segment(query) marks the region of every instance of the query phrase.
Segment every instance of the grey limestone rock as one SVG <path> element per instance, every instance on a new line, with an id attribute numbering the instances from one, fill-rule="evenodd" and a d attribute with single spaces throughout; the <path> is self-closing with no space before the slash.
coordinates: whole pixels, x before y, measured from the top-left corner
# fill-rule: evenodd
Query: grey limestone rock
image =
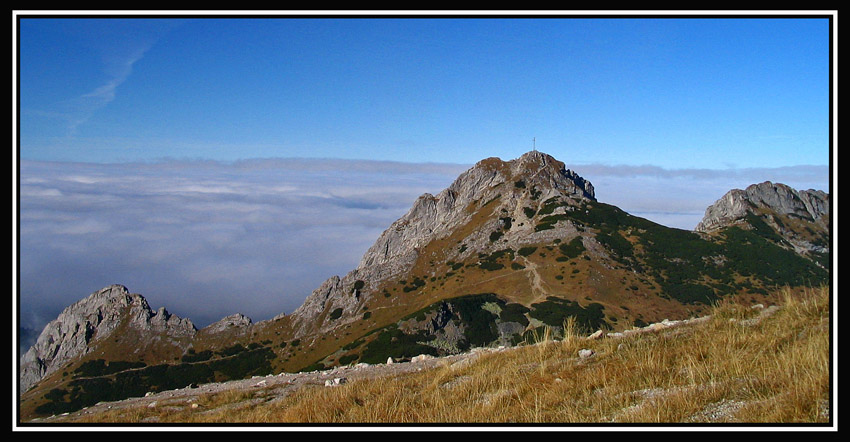
<path id="1" fill-rule="evenodd" d="M 582 359 L 586 359 L 591 357 L 595 355 L 596 353 L 594 350 L 590 349 L 582 349 L 578 351 L 578 356 Z"/>
<path id="2" fill-rule="evenodd" d="M 830 249 L 830 195 L 820 190 L 796 190 L 786 185 L 767 181 L 749 186 L 745 190 L 734 189 L 725 194 L 722 198 L 706 209 L 705 216 L 695 229 L 696 232 L 708 234 L 730 226 L 740 225 L 746 228 L 754 227 L 747 221 L 748 215 L 755 215 L 763 221 L 784 240 L 783 246 L 803 256 L 811 257 L 828 253 Z"/>
<path id="3" fill-rule="evenodd" d="M 403 216 L 390 225 L 364 254 L 356 268 L 343 277 L 334 276 L 326 281 L 309 295 L 301 306 L 291 314 L 298 337 L 313 332 L 320 332 L 357 318 L 358 309 L 368 298 L 373 287 L 404 274 L 411 269 L 427 245 L 435 240 L 448 237 L 459 228 L 470 222 L 480 209 L 491 204 L 498 204 L 496 214 L 502 210 L 516 220 L 523 216 L 523 207 L 540 203 L 555 195 L 584 200 L 595 201 L 594 189 L 591 183 L 566 168 L 563 163 L 542 152 L 531 151 L 512 161 L 503 161 L 498 158 L 484 159 L 462 174 L 448 187 L 435 195 L 427 193 L 420 196 Z M 493 246 L 489 234 L 503 227 L 498 216 L 494 216 L 482 227 L 464 239 L 465 253 L 457 252 L 459 259 Z M 538 241 L 554 232 L 534 232 L 531 222 L 511 229 L 504 236 L 505 246 L 514 246 L 526 242 Z M 343 312 L 342 317 L 319 325 L 320 316 L 325 310 L 340 308 Z M 362 289 L 352 289 L 359 280 L 362 285 Z"/>
<path id="4" fill-rule="evenodd" d="M 22 357 L 20 363 L 20 390 L 25 391 L 42 378 L 60 368 L 73 359 L 86 354 L 91 350 L 93 344 L 96 340 L 110 336 L 124 320 L 129 320 L 129 326 L 144 332 L 162 332 L 174 337 L 189 337 L 195 335 L 196 329 L 190 320 L 171 315 L 162 307 L 156 312 L 151 310 L 146 300 L 140 294 L 131 294 L 123 285 L 110 285 L 67 307 L 57 318 L 46 325 L 36 342 Z"/>
<path id="5" fill-rule="evenodd" d="M 204 332 L 212 334 L 235 330 L 244 331 L 253 324 L 252 319 L 240 313 L 236 313 L 223 318 L 201 330 Z"/>
<path id="6" fill-rule="evenodd" d="M 827 223 L 829 216 L 829 194 L 818 190 L 796 190 L 786 185 L 767 181 L 759 184 L 754 184 L 743 190 L 734 188 L 706 209 L 704 217 L 694 230 L 701 232 L 710 232 L 730 225 L 759 209 L 771 211 L 780 215 L 790 215 L 810 220 L 817 223 Z"/>

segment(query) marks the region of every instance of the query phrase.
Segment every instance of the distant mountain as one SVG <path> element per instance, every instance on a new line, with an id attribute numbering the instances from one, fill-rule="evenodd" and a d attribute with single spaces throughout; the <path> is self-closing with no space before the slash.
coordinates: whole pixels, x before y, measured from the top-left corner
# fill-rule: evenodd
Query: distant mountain
<path id="1" fill-rule="evenodd" d="M 181 355 L 197 331 L 190 320 L 171 315 L 163 307 L 155 312 L 151 310 L 146 300 L 140 294 L 130 294 L 125 286 L 111 285 L 66 308 L 56 319 L 47 324 L 35 343 L 21 359 L 20 371 L 21 389 L 25 390 L 42 378 L 85 356 L 94 350 L 93 341 L 100 339 L 104 341 L 115 336 L 113 343 L 123 341 L 133 347 L 132 354 L 121 354 L 124 358 L 149 352 Z"/>
<path id="2" fill-rule="evenodd" d="M 829 266 L 830 234 L 830 195 L 820 190 L 795 190 L 785 184 L 768 182 L 750 185 L 745 190 L 735 189 L 731 190 L 706 210 L 704 218 L 694 229 L 699 232 L 711 233 L 733 226 L 737 226 L 757 232 L 776 244 L 793 250 L 820 263 L 824 268 Z"/>
<path id="3" fill-rule="evenodd" d="M 479 346 L 516 345 L 547 326 L 557 334 L 569 317 L 584 331 L 627 329 L 666 319 L 682 319 L 703 313 L 714 302 L 729 295 L 749 303 L 767 302 L 778 287 L 818 286 L 829 282 L 829 264 L 818 258 L 829 252 L 829 198 L 822 192 L 798 192 L 781 185 L 737 192 L 713 205 L 696 231 L 668 228 L 597 201 L 593 185 L 550 155 L 533 150 L 512 161 L 490 158 L 480 161 L 439 194 L 419 196 L 407 213 L 387 228 L 350 273 L 325 280 L 294 312 L 256 323 L 237 313 L 201 330 L 163 310 L 153 313 L 139 295 L 129 295 L 122 286 L 111 286 L 72 306 L 44 330 L 37 344 L 22 360 L 22 391 L 23 415 L 35 416 L 77 409 L 96 402 L 189 385 L 287 371 L 306 371 L 354 363 L 381 363 L 425 354 L 446 355 Z"/>

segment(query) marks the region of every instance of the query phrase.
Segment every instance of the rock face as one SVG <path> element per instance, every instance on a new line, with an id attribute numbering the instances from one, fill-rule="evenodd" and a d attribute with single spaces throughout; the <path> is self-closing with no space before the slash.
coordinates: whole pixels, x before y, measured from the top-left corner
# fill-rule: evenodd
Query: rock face
<path id="1" fill-rule="evenodd" d="M 830 195 L 820 190 L 796 190 L 786 185 L 769 181 L 749 186 L 745 190 L 735 189 L 731 190 L 706 210 L 703 220 L 696 226 L 695 232 L 710 233 L 734 225 L 750 225 L 754 216 L 763 221 L 800 254 L 807 255 L 814 253 L 829 253 Z"/>
<path id="2" fill-rule="evenodd" d="M 756 213 L 760 210 L 772 212 L 781 215 L 789 215 L 819 223 L 827 222 L 829 217 L 829 195 L 822 191 L 810 190 L 798 191 L 786 185 L 767 181 L 762 183 L 749 186 L 744 190 L 736 189 L 731 190 L 706 210 L 703 220 L 696 226 L 695 230 L 701 232 L 709 232 L 732 224 L 736 221 L 743 219 L 748 213 Z"/>
<path id="3" fill-rule="evenodd" d="M 155 312 L 151 310 L 147 302 L 141 295 L 129 293 L 126 287 L 119 285 L 111 285 L 98 291 L 68 307 L 54 320 L 47 324 L 35 343 L 21 359 L 20 374 L 21 390 L 25 391 L 36 382 L 45 376 L 62 367 L 70 361 L 88 353 L 96 341 L 110 336 L 124 321 L 128 321 L 128 326 L 145 333 L 163 333 L 175 337 L 190 337 L 195 334 L 196 328 L 189 319 L 183 319 L 168 313 L 163 307 Z"/>
<path id="4" fill-rule="evenodd" d="M 593 186 L 575 173 L 564 168 L 564 164 L 541 152 L 532 151 L 515 160 L 504 162 L 495 157 L 483 160 L 457 178 L 455 182 L 436 196 L 425 194 L 419 197 L 407 214 L 391 225 L 361 259 L 358 270 L 374 267 L 389 268 L 406 267 L 414 257 L 415 251 L 431 240 L 445 235 L 468 221 L 473 214 L 463 209 L 476 202 L 487 201 L 502 195 L 502 189 L 496 188 L 512 179 L 518 180 L 510 185 L 530 188 L 535 186 L 547 193 L 540 198 L 545 200 L 549 195 L 560 191 L 590 199 L 595 199 Z"/>
<path id="5" fill-rule="evenodd" d="M 446 237 L 471 221 L 481 208 L 490 202 L 498 200 L 499 207 L 509 211 L 506 217 L 520 217 L 529 192 L 520 193 L 515 190 L 535 189 L 539 192 L 532 197 L 538 202 L 555 195 L 566 195 L 579 199 L 595 201 L 594 189 L 591 183 L 572 171 L 566 169 L 563 163 L 542 152 L 531 151 L 514 160 L 504 161 L 497 158 L 484 159 L 462 174 L 448 187 L 435 196 L 427 193 L 420 196 L 406 214 L 393 223 L 365 253 L 356 269 L 343 277 L 333 276 L 310 294 L 302 305 L 290 315 L 296 325 L 296 337 L 317 331 L 316 326 L 323 311 L 341 308 L 344 316 L 353 317 L 365 294 L 382 282 L 409 271 L 419 257 L 422 249 L 432 241 Z M 500 228 L 498 216 L 488 221 L 493 224 L 490 229 L 481 229 L 465 239 L 467 255 L 481 250 L 492 242 L 487 236 L 492 231 Z M 512 229 L 516 240 L 521 241 L 531 233 L 527 224 L 524 229 Z"/>
<path id="6" fill-rule="evenodd" d="M 245 330 L 252 325 L 252 319 L 240 313 L 235 313 L 237 314 L 230 315 L 202 329 L 203 332 L 215 334 L 230 330 Z"/>

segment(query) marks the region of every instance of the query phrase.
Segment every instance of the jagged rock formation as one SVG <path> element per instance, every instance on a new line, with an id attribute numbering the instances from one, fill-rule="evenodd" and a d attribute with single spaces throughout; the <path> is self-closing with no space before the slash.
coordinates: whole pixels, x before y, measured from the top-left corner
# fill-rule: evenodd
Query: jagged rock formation
<path id="1" fill-rule="evenodd" d="M 462 174 L 448 187 L 435 196 L 427 193 L 419 197 L 406 214 L 392 224 L 365 253 L 356 269 L 341 278 L 336 276 L 330 278 L 308 296 L 304 303 L 290 315 L 296 324 L 296 337 L 315 331 L 321 315 L 331 303 L 334 309 L 342 309 L 342 315 L 352 315 L 363 302 L 362 295 L 383 282 L 409 271 L 420 256 L 422 248 L 435 240 L 447 237 L 472 220 L 483 206 L 500 198 L 499 207 L 509 211 L 505 218 L 522 217 L 522 208 L 531 204 L 528 200 L 543 201 L 555 195 L 567 195 L 580 200 L 595 201 L 594 189 L 591 183 L 572 171 L 566 169 L 563 163 L 542 152 L 531 151 L 514 160 L 505 162 L 497 158 L 484 159 Z M 464 240 L 466 256 L 484 249 L 492 242 L 488 237 L 490 231 L 504 227 L 495 223 L 490 229 L 478 229 Z M 535 235 L 529 223 L 514 230 L 507 237 L 509 244 L 540 238 Z M 492 223 L 504 222 L 496 219 Z"/>
<path id="2" fill-rule="evenodd" d="M 820 190 L 796 190 L 784 184 L 768 182 L 748 186 L 745 190 L 735 189 L 728 192 L 706 210 L 703 220 L 695 227 L 696 232 L 709 233 L 734 225 L 747 225 L 752 229 L 753 216 L 760 218 L 799 253 L 806 255 L 812 253 L 829 253 L 828 235 L 830 216 L 830 195 Z M 805 225 L 801 229 L 799 221 L 804 221 Z"/>
<path id="3" fill-rule="evenodd" d="M 169 314 L 163 307 L 153 312 L 142 295 L 129 293 L 126 287 L 119 285 L 111 285 L 98 291 L 68 307 L 54 320 L 47 324 L 36 342 L 21 359 L 20 374 L 21 390 L 25 391 L 36 382 L 70 362 L 92 351 L 95 341 L 108 337 L 128 319 L 128 326 L 142 333 L 162 333 L 174 337 L 192 337 L 197 330 L 190 320 Z"/>
<path id="4" fill-rule="evenodd" d="M 465 209 L 472 203 L 490 200 L 502 195 L 502 191 L 497 187 L 514 178 L 522 177 L 521 187 L 540 187 L 546 193 L 539 198 L 544 200 L 553 194 L 563 192 L 592 200 L 595 199 L 593 186 L 575 173 L 564 168 L 564 164 L 541 152 L 532 151 L 515 160 L 503 162 L 497 158 L 483 160 L 463 174 L 447 188 L 436 196 L 425 194 L 419 197 L 407 214 L 391 225 L 361 259 L 358 270 L 377 266 L 382 269 L 403 267 L 415 257 L 415 251 L 432 239 L 441 237 L 468 221 L 475 214 Z M 389 273 L 398 273 L 396 269 Z"/>
<path id="5" fill-rule="evenodd" d="M 213 334 L 235 330 L 245 331 L 253 323 L 251 318 L 239 313 L 236 313 L 228 316 L 202 329 L 203 332 Z"/>
<path id="6" fill-rule="evenodd" d="M 742 219 L 749 213 L 755 213 L 759 210 L 768 210 L 781 215 L 790 215 L 810 220 L 817 223 L 828 222 L 829 214 L 829 195 L 822 191 L 810 190 L 798 191 L 784 184 L 767 181 L 762 183 L 749 186 L 744 190 L 736 189 L 731 190 L 707 209 L 703 219 L 696 227 L 696 231 L 709 232 L 732 224 Z"/>

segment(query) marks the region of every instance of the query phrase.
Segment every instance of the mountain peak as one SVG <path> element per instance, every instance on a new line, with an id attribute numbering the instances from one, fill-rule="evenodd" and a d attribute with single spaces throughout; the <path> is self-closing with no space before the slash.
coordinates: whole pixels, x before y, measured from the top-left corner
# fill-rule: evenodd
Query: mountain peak
<path id="1" fill-rule="evenodd" d="M 767 181 L 751 185 L 744 189 L 732 189 L 706 209 L 704 217 L 694 229 L 699 232 L 711 232 L 738 222 L 750 214 L 762 215 L 768 213 L 780 216 L 788 216 L 810 220 L 817 223 L 826 221 L 829 217 L 829 194 L 822 191 L 812 190 L 796 190 L 785 184 Z"/>
<path id="2" fill-rule="evenodd" d="M 427 247 L 436 241 L 451 241 L 465 244 L 464 251 L 438 252 L 451 254 L 445 259 L 459 259 L 473 253 L 483 252 L 494 246 L 491 233 L 501 228 L 507 219 L 528 219 L 524 212 L 531 207 L 539 208 L 546 200 L 557 197 L 575 201 L 595 201 L 594 189 L 591 183 L 572 171 L 566 169 L 564 163 L 543 152 L 532 151 L 512 160 L 504 161 L 497 157 L 484 158 L 459 176 L 451 185 L 435 195 L 427 193 L 416 199 L 408 212 L 388 227 L 363 256 L 357 268 L 344 277 L 332 277 L 314 291 L 292 315 L 298 325 L 296 334 L 307 334 L 317 323 L 316 318 L 330 307 L 334 310 L 341 309 L 343 318 L 352 318 L 365 301 L 358 297 L 362 290 L 352 288 L 359 285 L 366 292 L 391 279 L 400 277 L 411 269 L 420 257 L 434 252 L 433 247 L 426 252 Z M 528 222 L 510 231 L 505 239 L 524 240 L 535 238 L 537 234 Z"/>
<path id="3" fill-rule="evenodd" d="M 575 172 L 566 168 L 564 163 L 552 156 L 540 151 L 532 150 L 515 159 L 504 161 L 497 157 L 492 157 L 479 161 L 467 174 L 474 170 L 500 174 L 504 181 L 510 181 L 527 188 L 537 187 L 538 191 L 546 192 L 552 189 L 590 200 L 595 200 L 595 191 L 593 185 Z M 461 181 L 465 175 L 461 175 L 456 182 Z"/>
<path id="4" fill-rule="evenodd" d="M 64 309 L 58 317 L 46 325 L 36 342 L 21 359 L 21 387 L 24 391 L 35 382 L 71 361 L 92 351 L 94 345 L 97 341 L 109 336 L 125 322 L 129 327 L 144 333 L 153 331 L 175 337 L 191 337 L 197 331 L 190 320 L 172 315 L 162 308 L 155 312 L 150 307 L 143 295 L 131 293 L 124 285 L 113 284 L 103 288 Z"/>
<path id="5" fill-rule="evenodd" d="M 557 161 L 554 157 L 541 151 L 536 150 L 532 150 L 527 152 L 519 157 L 517 160 L 524 163 L 535 162 L 545 165 L 546 162 Z"/>
<path id="6" fill-rule="evenodd" d="M 732 189 L 707 209 L 704 217 L 694 230 L 704 234 L 709 234 L 734 226 L 756 231 L 762 235 L 773 239 L 776 244 L 813 260 L 824 268 L 829 264 L 828 255 L 831 246 L 830 233 L 830 194 L 817 190 L 796 190 L 785 184 L 767 181 L 751 185 L 744 189 Z"/>
<path id="7" fill-rule="evenodd" d="M 498 157 L 491 157 L 480 160 L 474 167 L 495 168 L 499 168 L 510 167 L 517 171 L 521 170 L 532 171 L 538 170 L 547 167 L 554 167 L 560 170 L 564 164 L 550 155 L 540 151 L 531 150 L 514 159 L 505 161 Z"/>
<path id="8" fill-rule="evenodd" d="M 515 175 L 524 177 L 530 180 L 532 184 L 536 184 L 542 187 L 550 187 L 554 189 L 566 190 L 573 195 L 595 201 L 595 191 L 593 185 L 575 172 L 566 168 L 564 163 L 550 155 L 533 149 L 514 160 L 510 161 L 513 166 Z"/>
<path id="9" fill-rule="evenodd" d="M 208 334 L 214 334 L 229 330 L 235 330 L 243 332 L 250 326 L 253 324 L 252 319 L 240 313 L 235 313 L 221 319 L 218 321 L 202 329 L 202 331 Z"/>

